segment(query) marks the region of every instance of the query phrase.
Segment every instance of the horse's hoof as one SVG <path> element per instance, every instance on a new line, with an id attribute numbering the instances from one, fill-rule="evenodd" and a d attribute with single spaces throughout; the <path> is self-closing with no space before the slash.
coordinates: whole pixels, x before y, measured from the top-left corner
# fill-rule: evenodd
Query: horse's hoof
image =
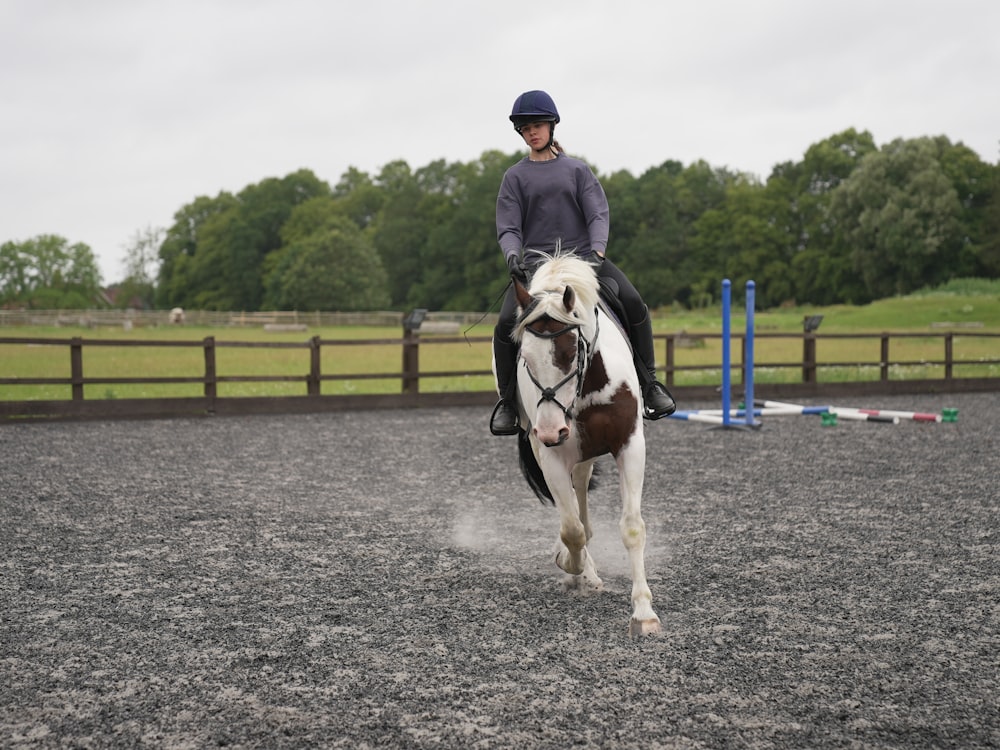
<path id="1" fill-rule="evenodd" d="M 562 550 L 555 553 L 555 565 L 565 573 L 573 576 L 577 576 L 583 573 L 584 569 L 584 565 L 582 563 L 574 567 L 570 564 L 568 551 Z"/>
<path id="2" fill-rule="evenodd" d="M 659 619 L 655 619 L 641 620 L 631 619 L 629 626 L 629 636 L 634 639 L 661 633 L 661 627 Z"/>
<path id="3" fill-rule="evenodd" d="M 565 574 L 562 578 L 562 584 L 563 590 L 568 592 L 591 593 L 603 591 L 603 581 L 598 577 L 585 574 L 575 575 Z"/>

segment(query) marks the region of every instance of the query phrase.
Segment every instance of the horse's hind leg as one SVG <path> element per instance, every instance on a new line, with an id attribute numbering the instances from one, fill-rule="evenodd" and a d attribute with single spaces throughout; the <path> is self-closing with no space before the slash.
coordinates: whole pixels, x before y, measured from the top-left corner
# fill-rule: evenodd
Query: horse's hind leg
<path id="1" fill-rule="evenodd" d="M 580 520 L 584 527 L 587 544 L 592 539 L 593 532 L 589 516 L 588 491 L 593 472 L 593 462 L 577 464 L 572 473 L 573 486 L 576 495 Z"/>

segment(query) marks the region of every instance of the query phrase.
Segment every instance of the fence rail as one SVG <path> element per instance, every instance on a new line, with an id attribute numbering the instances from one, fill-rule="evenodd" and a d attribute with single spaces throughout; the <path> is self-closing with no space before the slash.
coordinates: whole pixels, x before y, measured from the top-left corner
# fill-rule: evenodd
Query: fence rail
<path id="1" fill-rule="evenodd" d="M 184 324 L 211 327 L 259 327 L 264 326 L 313 327 L 363 326 L 397 327 L 405 315 L 397 311 L 337 312 L 270 311 L 251 312 L 231 311 L 186 310 L 182 312 Z M 100 328 L 152 328 L 176 325 L 171 311 L 159 310 L 113 309 L 84 310 L 0 310 L 0 327 L 28 326 Z M 482 312 L 426 312 L 426 321 L 437 324 L 449 323 L 466 327 L 484 319 Z M 484 316 L 491 326 L 496 321 L 496 314 Z"/>
<path id="2" fill-rule="evenodd" d="M 420 367 L 421 334 L 405 328 L 402 338 L 355 340 L 311 338 L 303 342 L 217 341 L 214 337 L 185 341 L 17 337 L 0 337 L 0 345 L 67 347 L 70 367 L 69 377 L 0 377 L 2 386 L 56 385 L 70 387 L 69 400 L 0 400 L 0 421 L 28 418 L 135 417 L 177 416 L 183 414 L 232 414 L 298 412 L 488 403 L 495 397 L 492 391 L 421 393 L 421 380 L 491 375 L 490 369 L 429 371 Z M 1000 342 L 1000 333 L 946 331 L 925 333 L 865 333 L 837 334 L 757 332 L 754 340 L 800 339 L 803 353 L 798 361 L 755 361 L 755 370 L 791 368 L 802 370 L 800 383 L 766 383 L 757 376 L 757 391 L 770 396 L 835 394 L 844 392 L 875 393 L 988 390 L 1000 390 L 1000 376 L 992 375 L 993 365 L 1000 365 L 1000 345 L 993 350 L 995 356 L 963 359 L 956 356 L 956 339 L 984 338 Z M 129 347 L 196 348 L 203 352 L 202 372 L 185 376 L 152 375 L 139 377 L 86 376 L 83 353 L 86 347 Z M 219 375 L 216 358 L 220 348 L 253 348 L 309 350 L 309 371 L 293 375 L 271 374 Z M 653 337 L 665 344 L 665 358 L 660 369 L 667 384 L 677 394 L 699 399 L 718 393 L 718 386 L 684 386 L 677 383 L 679 373 L 719 371 L 718 364 L 679 364 L 682 352 L 723 336 L 716 333 L 668 333 Z M 401 368 L 397 372 L 324 374 L 321 367 L 323 347 L 370 346 L 400 346 Z M 85 386 L 118 384 L 201 384 L 202 396 L 193 398 L 85 399 Z M 865 361 L 821 360 L 817 353 L 819 343 L 847 339 L 879 341 L 879 360 Z M 234 383 L 302 383 L 302 396 L 219 397 L 219 384 Z M 329 381 L 359 381 L 399 379 L 399 394 L 321 395 L 321 383 Z M 941 340 L 941 359 L 893 360 L 891 342 L 917 338 Z M 831 368 L 878 368 L 878 381 L 822 382 L 820 375 Z M 926 366 L 941 368 L 944 377 L 915 379 L 893 378 L 893 367 Z M 488 343 L 490 338 L 433 336 L 423 340 L 426 345 Z M 971 366 L 987 367 L 992 373 L 985 377 L 960 377 L 960 370 Z M 746 337 L 734 334 L 744 355 L 733 366 L 744 380 Z"/>
<path id="3" fill-rule="evenodd" d="M 1000 343 L 993 358 L 960 359 L 955 356 L 955 338 L 979 338 L 1000 341 L 1000 333 L 955 331 L 926 333 L 922 332 L 842 333 L 819 334 L 814 332 L 794 333 L 754 332 L 754 339 L 797 339 L 802 341 L 802 354 L 800 362 L 777 362 L 755 361 L 755 369 L 802 368 L 802 383 L 819 383 L 818 374 L 821 369 L 878 367 L 880 382 L 890 381 L 891 367 L 923 366 L 943 367 L 945 382 L 955 379 L 956 367 L 1000 365 Z M 880 354 L 878 361 L 818 360 L 817 343 L 821 340 L 827 341 L 846 340 L 879 340 Z M 890 358 L 890 341 L 914 339 L 942 339 L 942 355 L 940 359 L 894 360 Z M 707 369 L 703 365 L 681 366 L 675 364 L 678 343 L 690 338 L 707 339 L 722 339 L 722 334 L 667 334 L 658 337 L 666 339 L 667 363 L 665 370 L 668 387 L 674 383 L 674 375 L 679 371 Z M 741 361 L 746 361 L 746 334 L 732 334 L 731 339 L 740 341 Z M 737 364 L 741 377 L 746 377 L 741 364 Z"/>

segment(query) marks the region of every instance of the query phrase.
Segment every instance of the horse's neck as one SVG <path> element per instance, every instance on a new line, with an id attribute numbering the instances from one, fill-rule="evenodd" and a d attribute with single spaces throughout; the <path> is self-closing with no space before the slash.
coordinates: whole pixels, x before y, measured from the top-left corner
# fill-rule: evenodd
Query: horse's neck
<path id="1" fill-rule="evenodd" d="M 602 299 L 598 305 L 595 318 L 597 321 L 601 335 L 616 334 L 623 338 L 628 348 L 631 349 L 631 345 L 628 333 L 625 328 L 625 323 Z"/>
<path id="2" fill-rule="evenodd" d="M 595 356 L 600 356 L 605 372 L 613 383 L 632 383 L 632 390 L 638 387 L 634 382 L 636 371 L 634 363 L 634 354 L 627 334 L 619 320 L 600 307 L 595 318 L 597 325 L 597 334 L 588 357 L 591 362 Z"/>

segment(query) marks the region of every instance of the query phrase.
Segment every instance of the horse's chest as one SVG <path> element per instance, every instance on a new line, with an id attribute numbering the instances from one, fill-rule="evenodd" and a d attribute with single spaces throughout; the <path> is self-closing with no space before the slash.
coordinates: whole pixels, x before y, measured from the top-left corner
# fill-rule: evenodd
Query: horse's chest
<path id="1" fill-rule="evenodd" d="M 640 426 L 638 417 L 639 407 L 635 394 L 623 383 L 613 394 L 608 402 L 593 403 L 582 409 L 576 419 L 579 436 L 581 459 L 586 460 L 608 453 L 616 457 Z"/>

